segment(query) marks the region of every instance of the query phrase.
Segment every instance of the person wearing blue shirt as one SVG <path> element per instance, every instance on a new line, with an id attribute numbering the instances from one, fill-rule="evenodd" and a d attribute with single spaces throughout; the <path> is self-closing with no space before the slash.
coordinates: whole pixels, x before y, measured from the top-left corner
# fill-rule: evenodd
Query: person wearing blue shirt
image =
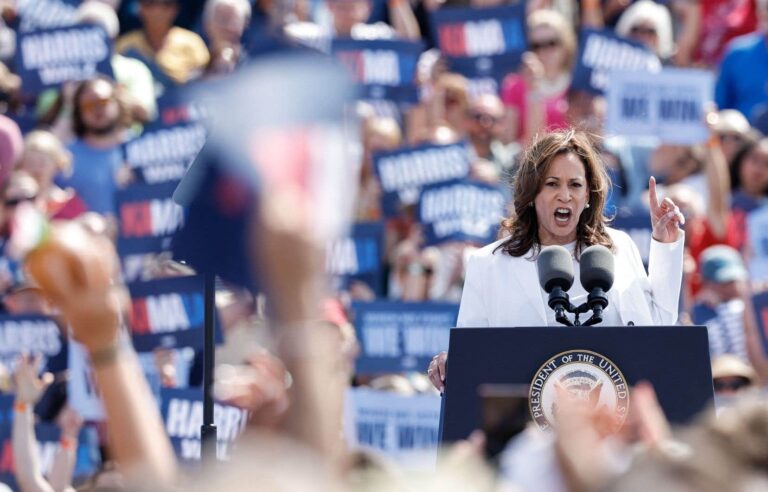
<path id="1" fill-rule="evenodd" d="M 123 154 L 121 146 L 125 130 L 131 122 L 125 106 L 117 96 L 115 84 L 110 78 L 100 76 L 84 82 L 80 85 L 74 95 L 73 128 L 77 138 L 68 148 L 73 155 L 73 170 L 72 175 L 59 180 L 62 186 L 72 187 L 83 200 L 90 211 L 106 214 L 115 214 L 115 198 L 117 173 L 123 162 Z"/>
<path id="2" fill-rule="evenodd" d="M 719 109 L 736 109 L 746 116 L 752 124 L 759 116 L 768 110 L 768 40 L 766 36 L 768 23 L 768 0 L 758 0 L 758 14 L 760 21 L 760 27 L 757 32 L 736 38 L 731 42 L 721 63 L 715 89 L 715 101 Z"/>

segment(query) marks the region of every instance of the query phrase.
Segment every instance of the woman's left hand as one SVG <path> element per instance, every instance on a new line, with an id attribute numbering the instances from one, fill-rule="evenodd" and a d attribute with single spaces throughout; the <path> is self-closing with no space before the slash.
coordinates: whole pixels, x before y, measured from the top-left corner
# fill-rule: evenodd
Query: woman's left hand
<path id="1" fill-rule="evenodd" d="M 652 176 L 649 181 L 649 201 L 652 229 L 652 237 L 657 241 L 664 243 L 670 243 L 675 242 L 679 239 L 682 232 L 680 226 L 685 223 L 685 219 L 679 209 L 671 199 L 667 197 L 660 204 L 657 195 L 655 178 Z"/>

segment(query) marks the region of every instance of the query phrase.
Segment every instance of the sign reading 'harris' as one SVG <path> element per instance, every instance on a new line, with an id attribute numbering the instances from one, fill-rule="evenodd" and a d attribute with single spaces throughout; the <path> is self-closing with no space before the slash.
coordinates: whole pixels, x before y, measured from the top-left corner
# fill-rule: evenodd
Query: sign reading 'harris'
<path id="1" fill-rule="evenodd" d="M 581 29 L 579 53 L 573 75 L 572 89 L 587 91 L 600 94 L 604 93 L 612 81 L 609 77 L 609 72 L 614 71 L 641 72 L 655 73 L 661 71 L 661 63 L 656 55 L 638 42 L 620 37 L 612 32 L 590 29 Z"/>
<path id="2" fill-rule="evenodd" d="M 383 191 L 382 208 L 385 215 L 393 215 L 397 213 L 400 206 L 414 205 L 418 201 L 421 188 L 427 185 L 465 178 L 470 172 L 470 152 L 466 143 L 458 143 L 447 145 L 425 145 L 403 148 L 393 151 L 374 155 L 374 167 Z"/>
<path id="3" fill-rule="evenodd" d="M 125 154 L 127 163 L 137 175 L 140 181 L 149 184 L 153 184 L 180 180 L 205 143 L 206 131 L 202 125 L 194 122 L 169 126 L 157 125 L 146 128 L 142 135 L 125 144 Z"/>
<path id="4" fill-rule="evenodd" d="M 468 241 L 480 244 L 486 244 L 494 240 L 498 231 L 498 227 L 505 214 L 506 196 L 500 188 L 483 183 L 467 180 L 460 180 L 425 187 L 421 195 L 419 205 L 419 220 L 424 227 L 426 244 L 432 245 L 450 241 Z"/>
<path id="5" fill-rule="evenodd" d="M 41 30 L 20 34 L 15 62 L 22 81 L 22 86 L 25 93 L 35 94 L 49 87 L 55 87 L 67 81 L 80 81 L 89 79 L 98 74 L 113 76 L 110 62 L 112 50 L 111 41 L 102 27 L 95 25 L 77 25 L 68 27 Z"/>

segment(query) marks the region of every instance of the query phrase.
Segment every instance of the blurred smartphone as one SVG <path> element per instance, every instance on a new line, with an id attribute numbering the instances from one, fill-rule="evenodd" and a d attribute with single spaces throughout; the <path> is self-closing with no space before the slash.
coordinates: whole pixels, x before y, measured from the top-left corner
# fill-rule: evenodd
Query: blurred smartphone
<path id="1" fill-rule="evenodd" d="M 530 421 L 529 404 L 529 387 L 525 385 L 511 385 L 485 384 L 477 388 L 481 399 L 482 411 L 482 428 L 486 439 L 485 450 L 486 458 L 493 461 L 504 449 L 512 438 L 522 432 Z"/>

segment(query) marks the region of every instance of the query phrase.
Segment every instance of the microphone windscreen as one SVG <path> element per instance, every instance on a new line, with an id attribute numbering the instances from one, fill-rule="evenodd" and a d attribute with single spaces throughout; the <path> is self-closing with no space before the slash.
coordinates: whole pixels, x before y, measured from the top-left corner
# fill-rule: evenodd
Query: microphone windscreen
<path id="1" fill-rule="evenodd" d="M 608 291 L 612 286 L 614 279 L 614 257 L 610 250 L 604 246 L 600 245 L 594 245 L 587 248 L 582 252 L 580 260 L 580 280 L 584 289 L 588 292 L 595 288 L 600 288 L 604 291 Z"/>
<path id="2" fill-rule="evenodd" d="M 569 290 L 573 283 L 574 277 L 572 259 L 570 252 L 566 248 L 556 245 L 543 248 L 540 252 L 537 260 L 539 281 L 542 288 L 549 294 L 556 287 L 561 287 L 565 292 Z"/>

